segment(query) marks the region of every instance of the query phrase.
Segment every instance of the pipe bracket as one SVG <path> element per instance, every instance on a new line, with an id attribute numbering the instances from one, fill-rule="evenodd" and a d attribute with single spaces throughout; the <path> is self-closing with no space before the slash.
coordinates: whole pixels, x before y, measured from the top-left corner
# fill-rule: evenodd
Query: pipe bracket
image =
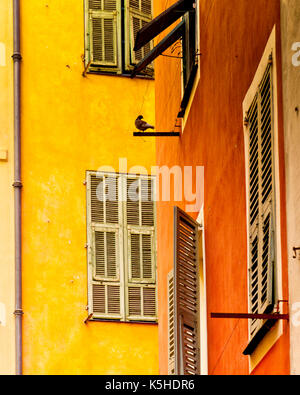
<path id="1" fill-rule="evenodd" d="M 20 316 L 24 315 L 24 313 L 22 309 L 17 309 L 14 311 L 14 315 L 19 315 Z"/>
<path id="2" fill-rule="evenodd" d="M 23 60 L 22 59 L 22 57 L 20 53 L 19 52 L 15 52 L 12 56 L 12 58 L 15 62 Z"/>
<path id="3" fill-rule="evenodd" d="M 11 185 L 15 188 L 22 188 L 23 186 L 22 182 L 20 181 L 16 181 Z"/>

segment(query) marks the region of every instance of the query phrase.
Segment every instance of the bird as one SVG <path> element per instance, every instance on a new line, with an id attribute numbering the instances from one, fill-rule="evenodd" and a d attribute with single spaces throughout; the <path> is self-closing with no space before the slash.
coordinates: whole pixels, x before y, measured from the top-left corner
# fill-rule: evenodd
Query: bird
<path id="1" fill-rule="evenodd" d="M 153 129 L 154 129 L 154 126 L 153 126 L 149 124 L 145 121 L 141 120 L 143 119 L 143 116 L 141 115 L 139 115 L 135 121 L 135 124 L 136 128 L 142 131 L 144 131 L 150 128 Z"/>

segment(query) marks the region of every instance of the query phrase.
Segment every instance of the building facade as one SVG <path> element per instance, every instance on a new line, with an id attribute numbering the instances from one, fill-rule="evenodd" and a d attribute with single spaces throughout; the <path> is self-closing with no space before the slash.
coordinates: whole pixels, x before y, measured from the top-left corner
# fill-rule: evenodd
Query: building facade
<path id="1" fill-rule="evenodd" d="M 300 7 L 298 0 L 256 0 L 250 8 L 248 0 L 154 0 L 153 5 L 150 0 L 12 1 L 0 0 L 0 146 L 0 260 L 0 374 L 94 374 L 279 375 L 300 374 L 299 193 L 300 33 L 299 29 Z M 141 113 L 161 137 L 133 136 L 135 118 Z"/>
<path id="2" fill-rule="evenodd" d="M 299 306 L 297 297 L 299 289 L 299 233 L 297 215 L 299 209 L 298 166 L 299 69 L 299 5 L 297 1 L 257 0 L 250 8 L 248 1 L 239 0 L 201 1 L 172 1 L 156 0 L 154 7 L 158 21 L 148 25 L 148 30 L 140 31 L 139 44 L 144 45 L 149 37 L 154 38 L 157 48 L 155 64 L 156 76 L 156 129 L 163 132 L 174 130 L 180 131 L 180 136 L 157 138 L 157 165 L 173 169 L 174 192 L 170 199 L 158 202 L 158 272 L 160 373 L 165 374 L 299 374 Z M 182 185 L 192 185 L 196 204 L 192 205 L 188 195 L 182 192 Z M 197 168 L 203 169 L 199 173 L 201 188 L 197 187 Z M 189 178 L 185 171 L 189 168 L 194 169 Z M 176 168 L 179 172 L 181 181 L 176 180 Z"/>
<path id="3" fill-rule="evenodd" d="M 158 343 L 155 251 L 156 247 L 155 206 L 142 196 L 145 190 L 152 194 L 153 178 L 147 177 L 155 161 L 155 141 L 133 138 L 135 120 L 140 113 L 150 122 L 154 123 L 154 92 L 153 67 L 135 80 L 129 79 L 129 72 L 137 60 L 132 58 L 131 44 L 136 27 L 152 16 L 151 2 L 107 1 L 51 1 L 46 2 L 26 1 L 0 2 L 1 11 L 0 64 L 1 102 L 6 111 L 1 112 L 0 170 L 1 184 L 1 288 L 0 301 L 1 311 L 0 338 L 1 346 L 0 373 L 48 374 L 156 374 L 158 370 Z M 21 262 L 22 306 L 16 309 L 14 287 L 16 275 L 20 280 L 20 272 L 15 272 L 13 190 L 14 176 L 13 165 L 16 154 L 13 130 L 13 23 L 20 9 L 20 57 L 15 54 L 15 59 L 20 61 L 21 123 L 21 221 L 22 243 Z M 14 321 L 21 316 L 21 344 Z M 129 200 L 130 190 L 137 192 L 137 197 L 131 205 Z M 112 190 L 114 197 L 111 203 L 107 197 Z"/>

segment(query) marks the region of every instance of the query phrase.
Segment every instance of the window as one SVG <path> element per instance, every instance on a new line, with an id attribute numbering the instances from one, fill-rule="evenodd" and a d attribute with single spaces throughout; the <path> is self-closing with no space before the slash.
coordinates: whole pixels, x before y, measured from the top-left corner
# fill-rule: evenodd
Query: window
<path id="1" fill-rule="evenodd" d="M 151 41 L 143 48 L 135 53 L 133 50 L 134 42 L 138 30 L 145 26 L 152 18 L 152 0 L 85 0 L 85 15 L 86 27 L 85 50 L 85 65 L 89 72 L 103 72 L 119 74 L 124 74 L 129 73 L 140 60 L 149 53 L 152 47 Z M 143 74 L 153 76 L 153 67 L 150 63 L 143 71 Z"/>
<path id="2" fill-rule="evenodd" d="M 197 3 L 195 3 L 195 8 L 188 12 L 184 15 L 185 25 L 185 29 L 184 34 L 182 40 L 182 54 L 183 58 L 182 65 L 182 79 L 183 95 L 181 105 L 181 109 L 177 117 L 184 117 L 185 113 L 192 91 L 196 77 L 198 68 L 198 37 L 197 20 L 198 16 L 197 11 Z"/>
<path id="3" fill-rule="evenodd" d="M 87 172 L 87 201 L 88 227 L 87 231 L 88 243 L 88 290 L 89 312 L 93 319 L 107 319 L 121 321 L 157 321 L 156 273 L 156 241 L 155 220 L 154 181 L 153 177 L 118 174 L 108 174 L 96 172 Z"/>
<path id="4" fill-rule="evenodd" d="M 179 39 L 182 39 L 182 55 L 183 59 L 182 66 L 182 76 L 183 94 L 181 108 L 178 117 L 183 118 L 190 98 L 196 77 L 198 68 L 198 47 L 199 43 L 198 36 L 198 2 L 195 0 L 179 0 L 136 33 L 134 51 L 139 51 L 147 45 L 155 37 L 180 18 L 183 20 L 168 34 L 137 64 L 132 73 L 132 78 L 147 66 L 151 62 Z"/>
<path id="5" fill-rule="evenodd" d="M 247 167 L 248 237 L 248 253 L 249 309 L 252 314 L 272 313 L 275 302 L 275 294 L 277 286 L 275 282 L 276 274 L 276 224 L 275 185 L 274 154 L 274 114 L 273 53 L 269 51 L 265 67 L 260 70 L 260 77 L 256 84 L 249 94 L 248 99 L 249 103 L 245 116 L 245 127 Z M 270 328 L 270 323 L 258 319 L 251 321 L 249 326 L 250 338 L 250 343 L 244 353 L 251 354 L 258 343 Z"/>
<path id="6" fill-rule="evenodd" d="M 174 214 L 174 230 L 175 234 L 174 259 L 174 269 L 169 273 L 168 280 L 168 291 L 169 303 L 168 322 L 169 334 L 168 344 L 169 374 L 184 375 L 195 375 L 200 374 L 200 323 L 199 280 L 200 276 L 199 271 L 199 224 L 177 207 L 175 207 Z"/>

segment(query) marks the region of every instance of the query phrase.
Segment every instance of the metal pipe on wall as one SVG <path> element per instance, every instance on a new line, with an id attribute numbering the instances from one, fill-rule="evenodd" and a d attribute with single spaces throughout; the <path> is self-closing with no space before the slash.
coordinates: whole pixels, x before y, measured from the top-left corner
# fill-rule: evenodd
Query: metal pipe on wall
<path id="1" fill-rule="evenodd" d="M 22 317 L 23 313 L 22 308 L 22 260 L 21 219 L 21 190 L 22 186 L 21 179 L 21 101 L 20 97 L 21 91 L 21 61 L 22 59 L 20 51 L 20 0 L 13 0 L 13 52 L 14 84 L 14 181 L 13 185 L 14 189 L 14 202 L 15 232 L 15 310 L 16 352 L 16 375 L 22 375 Z"/>

